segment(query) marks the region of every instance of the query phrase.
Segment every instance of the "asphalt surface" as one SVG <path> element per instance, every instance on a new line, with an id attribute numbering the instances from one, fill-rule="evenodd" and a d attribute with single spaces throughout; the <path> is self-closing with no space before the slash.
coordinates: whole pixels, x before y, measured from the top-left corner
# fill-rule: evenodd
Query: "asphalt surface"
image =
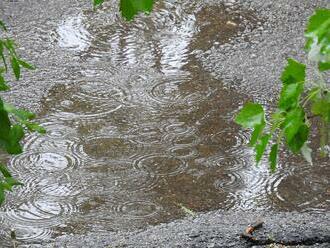
<path id="1" fill-rule="evenodd" d="M 330 247 L 330 214 L 313 214 L 293 212 L 284 213 L 272 212 L 228 212 L 218 211 L 201 214 L 194 218 L 188 218 L 134 232 L 124 233 L 91 233 L 84 236 L 64 236 L 56 239 L 54 243 L 55 247 L 282 247 L 286 246 L 295 247 Z M 232 88 L 239 92 L 248 93 L 256 100 L 262 102 L 272 101 L 275 93 L 281 88 L 278 79 L 288 57 L 292 57 L 303 62 L 307 61 L 303 48 L 305 40 L 303 35 L 307 20 L 316 8 L 323 7 L 329 7 L 330 3 L 326 0 L 305 0 L 301 1 L 281 0 L 274 1 L 270 0 L 261 1 L 255 0 L 228 1 L 209 1 L 211 5 L 223 3 L 230 8 L 243 8 L 258 14 L 261 24 L 258 28 L 251 30 L 246 30 L 236 38 L 225 44 L 221 45 L 215 44 L 209 51 L 202 51 L 197 55 L 206 70 L 212 73 L 215 78 L 220 79 Z M 256 240 L 252 242 L 241 238 L 241 234 L 249 224 L 261 218 L 264 222 L 263 227 L 255 231 L 254 235 Z M 83 245 L 78 245 L 83 241 Z"/>
<path id="2" fill-rule="evenodd" d="M 57 239 L 56 242 L 48 247 L 128 247 L 197 247 L 203 247 L 207 248 L 216 247 L 262 247 L 272 247 L 268 245 L 284 245 L 300 247 L 329 247 L 330 243 L 330 214 L 321 215 L 297 213 L 298 212 L 287 213 L 244 212 L 216 211 L 200 215 L 194 218 L 190 217 L 182 220 L 178 220 L 167 224 L 163 224 L 139 231 L 126 233 L 92 233 L 85 236 L 65 236 Z M 241 238 L 241 235 L 249 224 L 256 222 L 261 219 L 264 223 L 262 227 L 256 230 L 253 234 L 255 241 L 246 240 Z"/>
<path id="3" fill-rule="evenodd" d="M 68 235 L 56 238 L 52 244 L 32 245 L 31 247 L 182 247 L 277 247 L 283 245 L 301 247 L 330 247 L 330 214 L 313 214 L 292 212 L 288 213 L 268 212 L 228 212 L 218 211 L 201 214 L 194 218 L 190 217 L 185 219 L 150 227 L 133 232 L 105 233 L 95 233 L 91 232 L 85 235 L 72 236 Z M 298 1 L 288 0 L 251 0 L 231 1 L 209 0 L 211 5 L 224 3 L 230 8 L 243 8 L 256 13 L 260 19 L 261 25 L 257 29 L 247 30 L 236 38 L 225 44 L 221 45 L 215 44 L 209 51 L 201 51 L 196 55 L 202 64 L 213 76 L 227 83 L 228 87 L 245 93 L 250 93 L 253 98 L 262 102 L 271 101 L 280 86 L 278 79 L 288 57 L 292 57 L 301 61 L 306 59 L 303 49 L 304 41 L 303 32 L 308 18 L 317 7 L 329 7 L 329 0 L 302 0 Z M 252 242 L 242 239 L 240 235 L 250 223 L 261 218 L 264 222 L 263 227 L 255 231 L 254 235 L 257 240 Z M 30 102 L 40 102 L 41 94 L 36 94 Z M 9 99 L 15 99 L 20 93 L 13 92 Z M 33 92 L 33 88 L 26 88 L 26 94 Z M 46 87 L 39 92 L 47 93 Z M 33 104 L 32 108 L 38 109 L 37 104 Z"/>

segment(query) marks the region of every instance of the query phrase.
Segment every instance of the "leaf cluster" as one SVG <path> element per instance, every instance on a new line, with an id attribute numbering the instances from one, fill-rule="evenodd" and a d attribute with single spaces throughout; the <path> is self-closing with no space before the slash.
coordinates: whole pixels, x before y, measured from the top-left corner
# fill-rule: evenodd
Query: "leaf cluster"
<path id="1" fill-rule="evenodd" d="M 44 133 L 45 131 L 42 127 L 31 121 L 35 118 L 35 114 L 25 110 L 16 108 L 12 105 L 4 102 L 0 95 L 0 148 L 11 154 L 20 154 L 23 150 L 20 142 L 25 135 L 26 130 L 34 132 Z M 11 90 L 5 77 L 5 76 L 9 71 L 8 64 L 10 65 L 13 74 L 16 80 L 19 80 L 21 75 L 21 68 L 32 70 L 36 68 L 20 58 L 16 51 L 16 45 L 14 41 L 7 38 L 3 38 L 0 36 L 0 81 L 0 92 Z M 16 185 L 22 185 L 13 178 L 7 169 L 4 164 L 0 164 L 0 172 L 3 174 L 0 177 L 0 206 L 5 198 L 5 191 L 11 191 L 12 187 Z M 7 29 L 4 23 L 0 19 L 0 28 L 4 33 Z"/>
<path id="2" fill-rule="evenodd" d="M 120 3 L 119 8 L 122 15 L 125 19 L 129 21 L 133 19 L 135 15 L 137 15 L 139 12 L 150 13 L 153 7 L 154 1 L 156 0 L 120 0 Z M 93 0 L 93 4 L 94 8 L 94 10 L 97 6 L 102 5 L 105 0 Z"/>
<path id="3" fill-rule="evenodd" d="M 319 118 L 322 124 L 320 132 L 321 136 L 321 147 L 324 152 L 324 147 L 329 143 L 328 130 L 330 122 L 330 89 L 323 77 L 323 73 L 330 69 L 330 10 L 326 9 L 319 9 L 310 19 L 305 34 L 307 38 L 306 44 L 309 60 L 316 64 L 318 71 L 319 78 L 314 82 L 306 82 L 306 66 L 293 59 L 289 58 L 281 77 L 282 87 L 279 98 L 276 111 L 271 116 L 270 120 L 266 121 L 263 106 L 257 103 L 247 103 L 240 111 L 236 117 L 235 122 L 245 128 L 253 129 L 250 144 L 254 149 L 256 153 L 255 158 L 257 163 L 259 163 L 269 144 L 271 144 L 269 159 L 271 171 L 276 170 L 278 153 L 280 147 L 283 143 L 294 153 L 301 153 L 308 162 L 312 163 L 311 149 L 307 146 L 311 125 L 307 113 L 311 113 L 315 117 Z"/>

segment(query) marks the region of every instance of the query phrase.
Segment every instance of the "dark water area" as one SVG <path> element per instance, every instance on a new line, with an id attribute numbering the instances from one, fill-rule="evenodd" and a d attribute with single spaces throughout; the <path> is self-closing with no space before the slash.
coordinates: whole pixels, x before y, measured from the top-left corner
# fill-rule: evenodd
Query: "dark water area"
<path id="1" fill-rule="evenodd" d="M 300 159 L 283 153 L 277 173 L 270 174 L 265 159 L 258 168 L 254 166 L 253 152 L 247 146 L 250 134 L 234 124 L 233 117 L 245 101 L 254 98 L 247 91 L 245 95 L 233 91 L 203 69 L 195 55 L 208 51 L 214 44 L 222 44 L 242 34 L 246 28 L 254 29 L 261 21 L 257 14 L 243 9 L 238 6 L 229 8 L 219 5 L 208 5 L 199 1 L 168 1 L 158 2 L 151 16 L 140 16 L 130 23 L 124 22 L 116 13 L 116 4 L 110 3 L 96 13 L 79 1 L 59 1 L 63 5 L 38 1 L 19 1 L 18 6 L 10 6 L 14 16 L 25 13 L 15 21 L 17 37 L 27 54 L 39 64 L 38 71 L 26 75 L 26 82 L 55 81 L 41 102 L 38 121 L 48 130 L 46 135 L 32 134 L 25 138 L 23 154 L 10 158 L 9 165 L 11 170 L 25 185 L 9 195 L 6 203 L 1 209 L 1 223 L 0 238 L 7 245 L 10 229 L 15 229 L 18 240 L 25 244 L 38 244 L 64 234 L 83 234 L 90 231 L 101 232 L 136 229 L 181 218 L 187 214 L 185 208 L 198 212 L 220 209 L 247 210 L 256 209 L 264 210 L 322 212 L 329 210 L 329 159 L 318 159 L 312 166 Z M 19 86 L 15 90 L 25 92 Z M 29 54 L 29 44 L 33 50 Z"/>

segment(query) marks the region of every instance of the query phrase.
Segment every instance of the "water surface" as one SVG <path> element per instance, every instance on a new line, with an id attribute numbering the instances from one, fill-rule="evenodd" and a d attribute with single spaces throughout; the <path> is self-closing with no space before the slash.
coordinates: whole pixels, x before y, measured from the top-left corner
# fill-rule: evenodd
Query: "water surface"
<path id="1" fill-rule="evenodd" d="M 328 159 L 319 160 L 313 167 L 298 158 L 281 157 L 279 170 L 271 175 L 267 168 L 267 161 L 263 161 L 258 168 L 254 166 L 253 153 L 246 145 L 250 134 L 233 123 L 233 117 L 243 103 L 253 98 L 247 91 L 245 95 L 234 92 L 203 69 L 196 58 L 197 54 L 206 53 L 214 46 L 225 43 L 238 36 L 247 28 L 254 29 L 260 21 L 257 15 L 239 7 L 227 8 L 221 5 L 208 5 L 199 1 L 159 1 L 150 17 L 141 16 L 128 24 L 115 15 L 115 5 L 110 3 L 96 13 L 74 1 L 63 2 L 60 9 L 55 3 L 44 4 L 41 0 L 29 4 L 23 1 L 13 11 L 30 10 L 17 20 L 19 38 L 28 50 L 30 44 L 33 49 L 32 55 L 44 62 L 39 70 L 28 76 L 26 80 L 47 81 L 55 82 L 42 100 L 39 120 L 47 130 L 47 134 L 43 136 L 36 134 L 29 135 L 24 142 L 24 153 L 10 159 L 9 165 L 13 173 L 26 185 L 10 194 L 1 212 L 3 242 L 8 242 L 8 229 L 15 229 L 19 240 L 24 244 L 37 244 L 50 241 L 58 235 L 68 234 L 130 230 L 183 217 L 186 213 L 182 206 L 197 212 L 215 209 L 310 211 L 322 212 L 329 210 Z"/>

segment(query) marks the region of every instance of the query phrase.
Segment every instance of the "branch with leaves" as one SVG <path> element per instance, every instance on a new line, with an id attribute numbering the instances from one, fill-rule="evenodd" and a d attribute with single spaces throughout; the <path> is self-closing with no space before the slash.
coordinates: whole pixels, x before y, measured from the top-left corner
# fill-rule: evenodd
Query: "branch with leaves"
<path id="1" fill-rule="evenodd" d="M 120 0 L 119 6 L 120 12 L 121 12 L 123 17 L 128 21 L 132 20 L 136 14 L 137 15 L 140 12 L 149 13 L 152 11 L 153 5 L 155 0 Z M 98 6 L 102 5 L 103 4 L 105 0 L 93 0 L 93 3 L 94 9 Z"/>
<path id="2" fill-rule="evenodd" d="M 311 127 L 311 123 L 307 114 L 311 114 L 318 119 L 321 124 L 319 128 L 320 137 L 320 145 L 323 156 L 327 153 L 325 146 L 329 144 L 330 106 L 330 89 L 325 77 L 325 72 L 330 69 L 330 9 L 318 9 L 309 20 L 305 35 L 307 39 L 305 48 L 308 52 L 308 66 L 312 66 L 317 73 L 318 77 L 311 82 L 306 82 L 306 66 L 293 59 L 289 58 L 288 63 L 281 76 L 282 88 L 279 98 L 276 112 L 272 114 L 270 120 L 266 120 L 263 106 L 257 103 L 247 103 L 240 111 L 236 117 L 235 122 L 245 128 L 253 129 L 249 145 L 254 148 L 256 162 L 259 163 L 263 156 L 269 144 L 272 143 L 269 155 L 269 159 L 271 171 L 276 171 L 279 149 L 283 142 L 294 153 L 301 153 L 308 162 L 312 164 L 312 151 L 308 146 L 308 139 Z"/>
<path id="3" fill-rule="evenodd" d="M 45 133 L 44 129 L 36 123 L 31 121 L 35 118 L 35 114 L 25 110 L 17 108 L 10 104 L 4 102 L 0 95 L 0 148 L 10 154 L 18 154 L 24 152 L 20 143 L 27 131 Z M 9 63 L 16 80 L 20 79 L 22 68 L 33 70 L 36 68 L 20 58 L 16 51 L 16 43 L 11 39 L 0 37 L 0 55 L 1 59 L 0 66 L 0 91 L 6 91 L 10 90 L 6 76 L 9 72 Z M 20 182 L 13 178 L 11 174 L 4 164 L 0 164 L 0 206 L 5 199 L 5 191 L 11 191 L 13 186 L 22 185 Z M 1 34 L 7 31 L 5 24 L 0 19 L 0 30 Z"/>

